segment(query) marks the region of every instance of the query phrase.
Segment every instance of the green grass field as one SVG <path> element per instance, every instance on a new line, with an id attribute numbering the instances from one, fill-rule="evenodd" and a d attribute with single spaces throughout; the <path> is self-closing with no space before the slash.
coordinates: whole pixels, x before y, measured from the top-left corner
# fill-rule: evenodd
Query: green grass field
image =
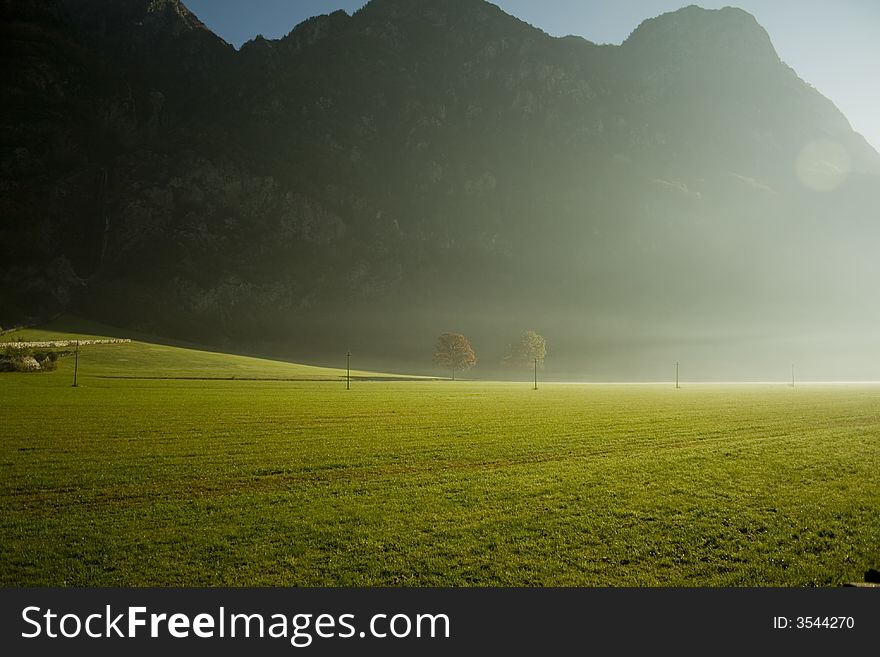
<path id="1" fill-rule="evenodd" d="M 535 392 L 526 384 L 431 381 L 356 381 L 348 392 L 339 371 L 137 343 L 82 348 L 78 388 L 71 388 L 73 360 L 65 357 L 55 373 L 0 373 L 0 547 L 0 584 L 5 586 L 244 585 L 361 585 L 821 586 L 861 580 L 865 569 L 880 566 L 880 386 L 687 386 L 680 391 L 663 386 L 545 385 Z"/>

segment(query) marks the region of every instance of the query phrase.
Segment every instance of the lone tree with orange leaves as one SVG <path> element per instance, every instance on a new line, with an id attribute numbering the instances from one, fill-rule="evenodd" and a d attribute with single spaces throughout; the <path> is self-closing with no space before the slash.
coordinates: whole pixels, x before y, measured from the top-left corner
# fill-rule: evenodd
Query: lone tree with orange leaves
<path id="1" fill-rule="evenodd" d="M 438 338 L 435 348 L 434 362 L 451 369 L 453 382 L 457 370 L 466 370 L 476 365 L 476 358 L 473 350 L 467 338 L 461 334 L 445 333 Z"/>

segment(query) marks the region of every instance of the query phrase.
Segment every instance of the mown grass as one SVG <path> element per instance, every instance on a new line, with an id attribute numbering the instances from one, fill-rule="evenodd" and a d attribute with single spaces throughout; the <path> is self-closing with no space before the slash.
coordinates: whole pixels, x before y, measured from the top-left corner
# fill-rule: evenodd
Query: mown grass
<path id="1" fill-rule="evenodd" d="M 289 364 L 163 351 L 171 348 L 135 344 L 87 347 L 80 361 L 80 388 L 70 388 L 71 359 L 49 374 L 0 374 L 3 415 L 0 431 L 0 584 L 5 585 L 551 585 L 648 586 L 833 585 L 861 578 L 866 568 L 880 566 L 880 386 L 692 386 L 679 390 L 656 386 L 546 385 L 536 392 L 524 384 L 457 382 L 356 382 L 351 391 L 331 372 L 324 381 L 121 379 L 102 377 L 241 372 L 274 377 Z"/>

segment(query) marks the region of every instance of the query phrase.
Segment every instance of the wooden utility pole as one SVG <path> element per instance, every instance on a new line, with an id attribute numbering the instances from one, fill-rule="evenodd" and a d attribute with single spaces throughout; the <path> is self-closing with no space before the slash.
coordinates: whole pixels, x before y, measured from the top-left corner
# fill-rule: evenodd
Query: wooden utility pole
<path id="1" fill-rule="evenodd" d="M 790 387 L 794 388 L 795 386 L 795 379 L 794 364 L 792 364 L 791 369 L 791 380 Z"/>
<path id="2" fill-rule="evenodd" d="M 77 379 L 78 367 L 78 356 L 79 340 L 77 340 L 75 350 L 75 363 L 73 380 L 72 387 L 78 387 Z"/>
<path id="3" fill-rule="evenodd" d="M 538 390 L 537 379 L 537 358 L 535 358 L 534 361 L 534 390 Z"/>
<path id="4" fill-rule="evenodd" d="M 675 367 L 675 388 L 678 389 L 680 388 L 679 381 L 679 362 L 676 362 Z"/>
<path id="5" fill-rule="evenodd" d="M 350 360 L 351 356 L 350 349 L 347 353 L 347 369 L 346 384 L 347 382 L 346 389 L 350 391 Z"/>

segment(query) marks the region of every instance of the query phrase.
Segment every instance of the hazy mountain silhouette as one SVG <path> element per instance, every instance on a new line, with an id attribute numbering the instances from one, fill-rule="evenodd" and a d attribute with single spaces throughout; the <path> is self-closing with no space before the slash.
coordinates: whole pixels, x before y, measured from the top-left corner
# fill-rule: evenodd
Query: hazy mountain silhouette
<path id="1" fill-rule="evenodd" d="M 548 338 L 548 369 L 556 359 L 558 375 L 656 377 L 673 354 L 701 355 L 705 376 L 761 377 L 770 353 L 784 362 L 821 348 L 823 375 L 860 375 L 878 313 L 870 301 L 876 283 L 880 158 L 831 103 L 780 61 L 767 34 L 746 11 L 690 7 L 643 22 L 621 46 L 600 46 L 576 37 L 553 38 L 480 0 L 374 0 L 352 16 L 339 12 L 305 21 L 280 40 L 255 39 L 236 51 L 211 32 L 178 0 L 3 0 L 1 177 L 3 323 L 69 308 L 97 319 L 170 335 L 265 349 L 316 359 L 351 348 L 372 362 L 429 363 L 432 340 L 446 329 L 469 334 L 483 366 L 497 361 L 509 339 L 532 327 Z"/>

